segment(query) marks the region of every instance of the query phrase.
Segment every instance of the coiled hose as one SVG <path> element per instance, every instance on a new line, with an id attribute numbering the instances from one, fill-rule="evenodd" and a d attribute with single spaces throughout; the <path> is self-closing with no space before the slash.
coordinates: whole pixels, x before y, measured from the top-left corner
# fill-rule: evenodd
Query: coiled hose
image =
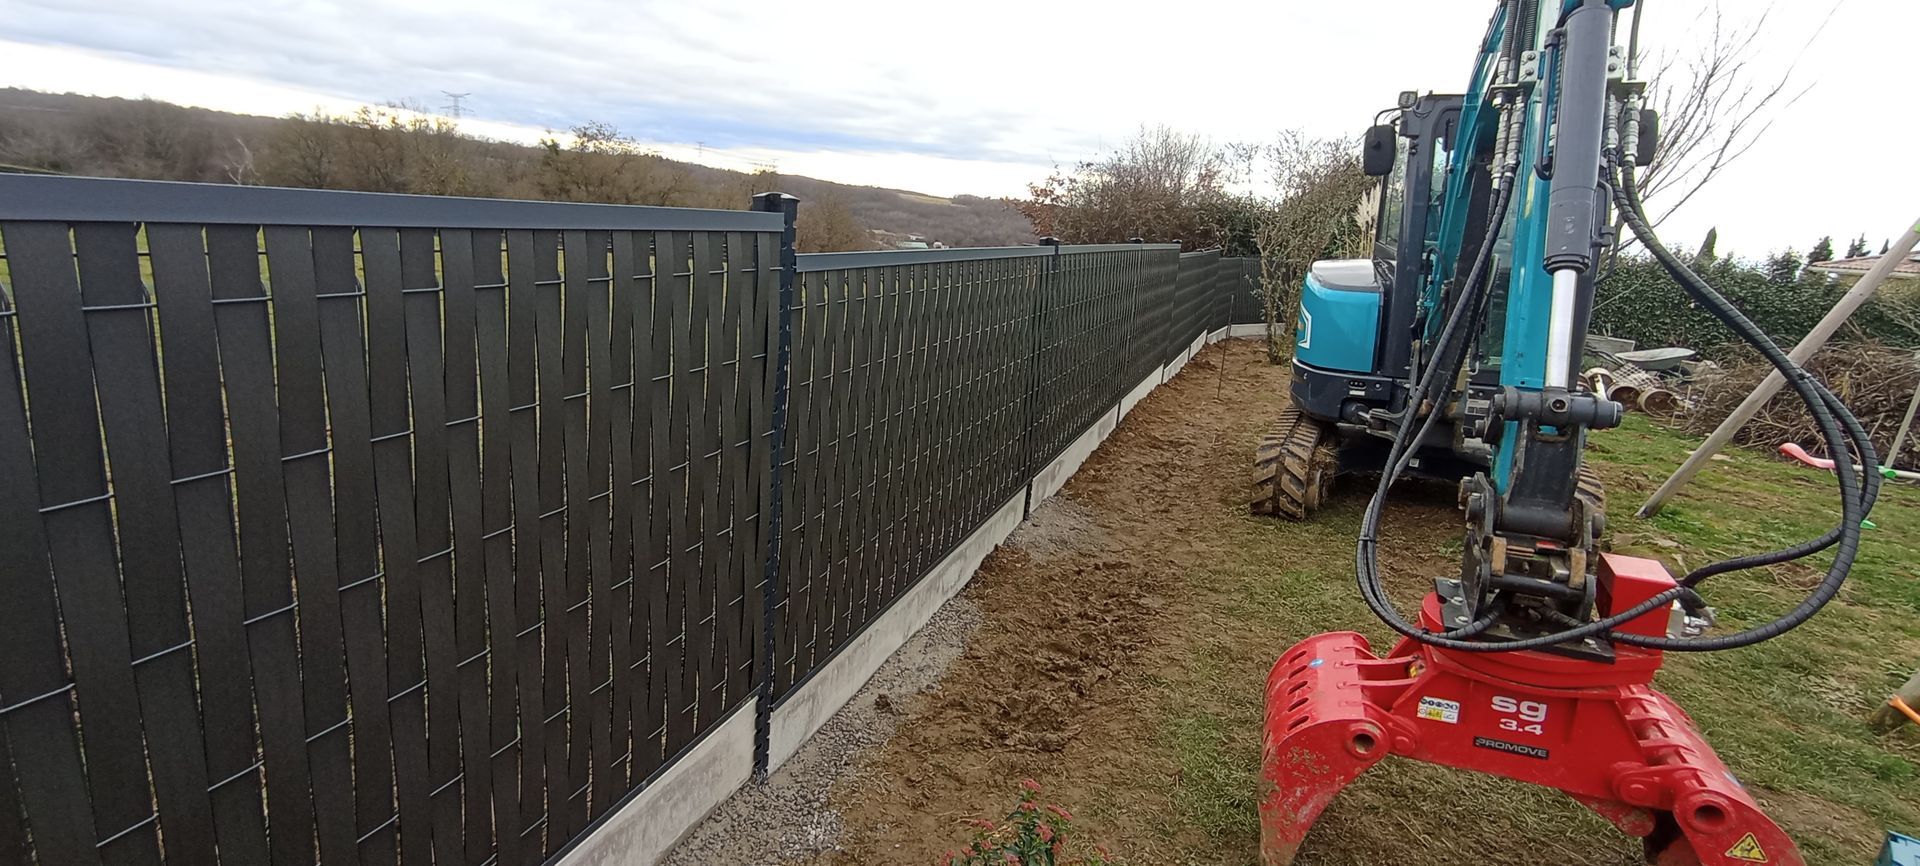
<path id="1" fill-rule="evenodd" d="M 1753 645 L 1781 634 L 1807 621 L 1838 593 L 1857 554 L 1860 528 L 1877 497 L 1881 480 L 1875 473 L 1857 473 L 1848 460 L 1836 460 L 1836 476 L 1843 501 L 1840 524 L 1818 538 L 1775 551 L 1733 558 L 1692 571 L 1671 588 L 1613 616 L 1585 623 L 1563 615 L 1557 619 L 1566 629 L 1522 639 L 1489 641 L 1471 640 L 1496 622 L 1505 601 L 1498 595 L 1474 621 L 1457 629 L 1435 633 L 1408 622 L 1388 599 L 1378 572 L 1377 539 L 1387 495 L 1441 412 L 1437 399 L 1456 376 L 1486 312 L 1486 266 L 1512 194 L 1512 165 L 1505 171 L 1487 231 L 1461 295 L 1436 344 L 1434 361 L 1411 392 L 1378 486 L 1364 513 L 1356 553 L 1356 579 L 1371 610 L 1397 633 L 1437 647 L 1472 652 L 1520 651 L 1598 636 L 1625 644 L 1672 651 L 1713 651 Z M 1877 456 L 1863 427 L 1830 390 L 1791 360 L 1763 331 L 1662 244 L 1645 217 L 1632 167 L 1616 148 L 1607 153 L 1608 169 L 1617 176 L 1608 186 L 1625 223 L 1687 293 L 1780 371 L 1816 420 L 1831 454 L 1844 455 L 1851 449 L 1865 466 L 1877 465 Z M 1694 587 L 1715 575 L 1804 558 L 1838 545 L 1827 575 L 1801 603 L 1771 622 L 1724 636 L 1683 639 L 1645 636 L 1615 631 L 1616 627 L 1677 600 L 1695 613 L 1706 606 Z M 1414 419 L 1429 401 L 1436 403 L 1414 433 Z"/>

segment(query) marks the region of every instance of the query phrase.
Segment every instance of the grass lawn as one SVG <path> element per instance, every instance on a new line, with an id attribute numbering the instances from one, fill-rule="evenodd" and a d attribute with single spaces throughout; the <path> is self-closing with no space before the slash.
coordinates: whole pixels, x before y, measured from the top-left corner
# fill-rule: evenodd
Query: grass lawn
<path id="1" fill-rule="evenodd" d="M 1247 459 L 1285 401 L 1287 368 L 1269 366 L 1250 340 L 1208 349 L 1134 411 L 1065 488 L 988 561 L 967 591 L 983 622 L 936 688 L 893 704 L 905 714 L 889 743 L 866 756 L 832 796 L 845 828 L 819 864 L 928 863 L 970 839 L 969 817 L 1000 818 L 1025 777 L 1078 817 L 1077 836 L 1108 845 L 1126 864 L 1256 864 L 1264 689 L 1267 672 L 1289 645 L 1320 631 L 1359 629 L 1384 653 L 1393 642 L 1361 600 L 1353 580 L 1354 536 L 1370 485 L 1345 481 L 1315 519 L 1300 524 L 1246 513 Z M 1886 829 L 1920 832 L 1920 727 L 1878 736 L 1861 722 L 1920 662 L 1920 488 L 1888 485 L 1843 594 L 1806 626 L 1753 648 L 1710 654 L 1670 654 L 1656 685 L 1684 705 L 1725 761 L 1814 864 L 1870 864 Z M 1628 866 L 1642 863 L 1641 845 L 1557 791 L 1390 757 L 1347 788 L 1324 812 L 1298 853 L 1301 866 Z M 1832 476 L 1754 450 L 1736 450 L 1714 462 L 1659 518 L 1641 521 L 1631 513 L 1698 441 L 1631 416 L 1623 428 L 1596 433 L 1590 455 L 1607 484 L 1612 548 L 1666 561 L 1676 572 L 1730 555 L 1766 550 L 1820 534 L 1837 511 Z M 1405 611 L 1460 562 L 1463 525 L 1451 485 L 1407 485 L 1390 504 L 1379 550 L 1388 591 Z M 1790 608 L 1818 578 L 1819 563 L 1714 578 L 1704 587 L 1726 630 L 1765 621 Z"/>
<path id="2" fill-rule="evenodd" d="M 1694 655 L 1671 654 L 1656 684 L 1684 705 L 1727 762 L 1799 844 L 1809 863 L 1869 863 L 1885 828 L 1920 831 L 1920 789 L 1912 764 L 1920 755 L 1920 731 L 1877 736 L 1861 720 L 1920 664 L 1920 490 L 1888 484 L 1842 596 L 1811 622 L 1775 640 L 1744 650 Z M 1255 805 L 1260 700 L 1240 685 L 1295 637 L 1331 629 L 1361 629 L 1381 652 L 1391 644 L 1390 633 L 1366 611 L 1351 584 L 1352 531 L 1370 487 L 1350 482 L 1327 512 L 1306 526 L 1244 516 L 1236 521 L 1230 560 L 1206 576 L 1226 623 L 1169 682 L 1166 739 L 1184 769 L 1177 801 L 1186 819 L 1236 850 L 1256 844 Z M 1362 778 L 1323 817 L 1301 858 L 1316 863 L 1403 862 L 1396 857 L 1454 850 L 1427 862 L 1636 863 L 1629 845 L 1594 845 L 1615 831 L 1553 792 L 1391 759 Z M 1595 434 L 1591 454 L 1607 484 L 1612 549 L 1665 560 L 1678 571 L 1731 555 L 1777 547 L 1821 533 L 1836 510 L 1831 476 L 1740 448 L 1719 459 L 1658 517 L 1641 521 L 1632 512 L 1698 441 L 1631 415 L 1623 428 Z M 1794 604 L 1819 577 L 1819 562 L 1714 578 L 1704 589 L 1726 629 L 1763 622 Z M 1431 561 L 1437 574 L 1459 554 L 1458 532 L 1443 491 L 1435 491 L 1433 514 L 1400 514 L 1384 545 L 1406 611 L 1421 588 L 1400 566 Z M 1451 840 L 1432 821 L 1443 817 L 1472 827 Z M 1457 859 L 1483 845 L 1477 860 Z"/>

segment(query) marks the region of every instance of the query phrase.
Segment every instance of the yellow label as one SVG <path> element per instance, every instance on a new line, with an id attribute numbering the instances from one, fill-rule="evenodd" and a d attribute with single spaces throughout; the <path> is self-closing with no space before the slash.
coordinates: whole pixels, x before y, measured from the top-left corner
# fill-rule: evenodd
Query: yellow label
<path id="1" fill-rule="evenodd" d="M 1757 863 L 1768 863 L 1768 858 L 1755 836 L 1750 831 L 1725 852 L 1725 856 L 1738 860 Z"/>

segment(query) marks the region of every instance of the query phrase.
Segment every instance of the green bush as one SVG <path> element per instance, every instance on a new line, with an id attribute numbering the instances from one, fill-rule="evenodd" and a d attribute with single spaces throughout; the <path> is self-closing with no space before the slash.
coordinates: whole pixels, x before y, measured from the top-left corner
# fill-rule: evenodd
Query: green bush
<path id="1" fill-rule="evenodd" d="M 1642 348 L 1677 346 L 1693 348 L 1711 357 L 1726 357 L 1741 345 L 1728 329 L 1697 304 L 1648 256 L 1625 257 L 1597 285 L 1591 330 L 1595 333 L 1632 339 Z M 1832 280 L 1817 272 L 1807 271 L 1792 279 L 1770 279 L 1766 270 L 1724 257 L 1707 264 L 1700 272 L 1707 282 L 1729 297 L 1746 315 L 1782 345 L 1790 346 L 1806 335 L 1846 291 L 1851 281 Z M 1847 334 L 1854 339 L 1870 339 L 1901 347 L 1920 348 L 1919 311 L 1911 300 L 1877 296 L 1852 317 Z"/>

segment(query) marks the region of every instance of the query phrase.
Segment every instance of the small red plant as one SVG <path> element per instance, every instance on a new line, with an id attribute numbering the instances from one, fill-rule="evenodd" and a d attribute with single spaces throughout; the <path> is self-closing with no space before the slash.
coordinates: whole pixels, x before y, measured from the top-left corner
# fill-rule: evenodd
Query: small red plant
<path id="1" fill-rule="evenodd" d="M 1075 838 L 1072 814 L 1061 806 L 1039 803 L 1041 787 L 1031 779 L 1020 782 L 1020 803 L 1000 822 L 972 818 L 968 823 L 979 830 L 967 848 L 949 854 L 942 862 L 946 866 L 1005 866 L 1010 863 L 1025 866 L 1111 866 L 1114 862 L 1105 848 Z"/>

